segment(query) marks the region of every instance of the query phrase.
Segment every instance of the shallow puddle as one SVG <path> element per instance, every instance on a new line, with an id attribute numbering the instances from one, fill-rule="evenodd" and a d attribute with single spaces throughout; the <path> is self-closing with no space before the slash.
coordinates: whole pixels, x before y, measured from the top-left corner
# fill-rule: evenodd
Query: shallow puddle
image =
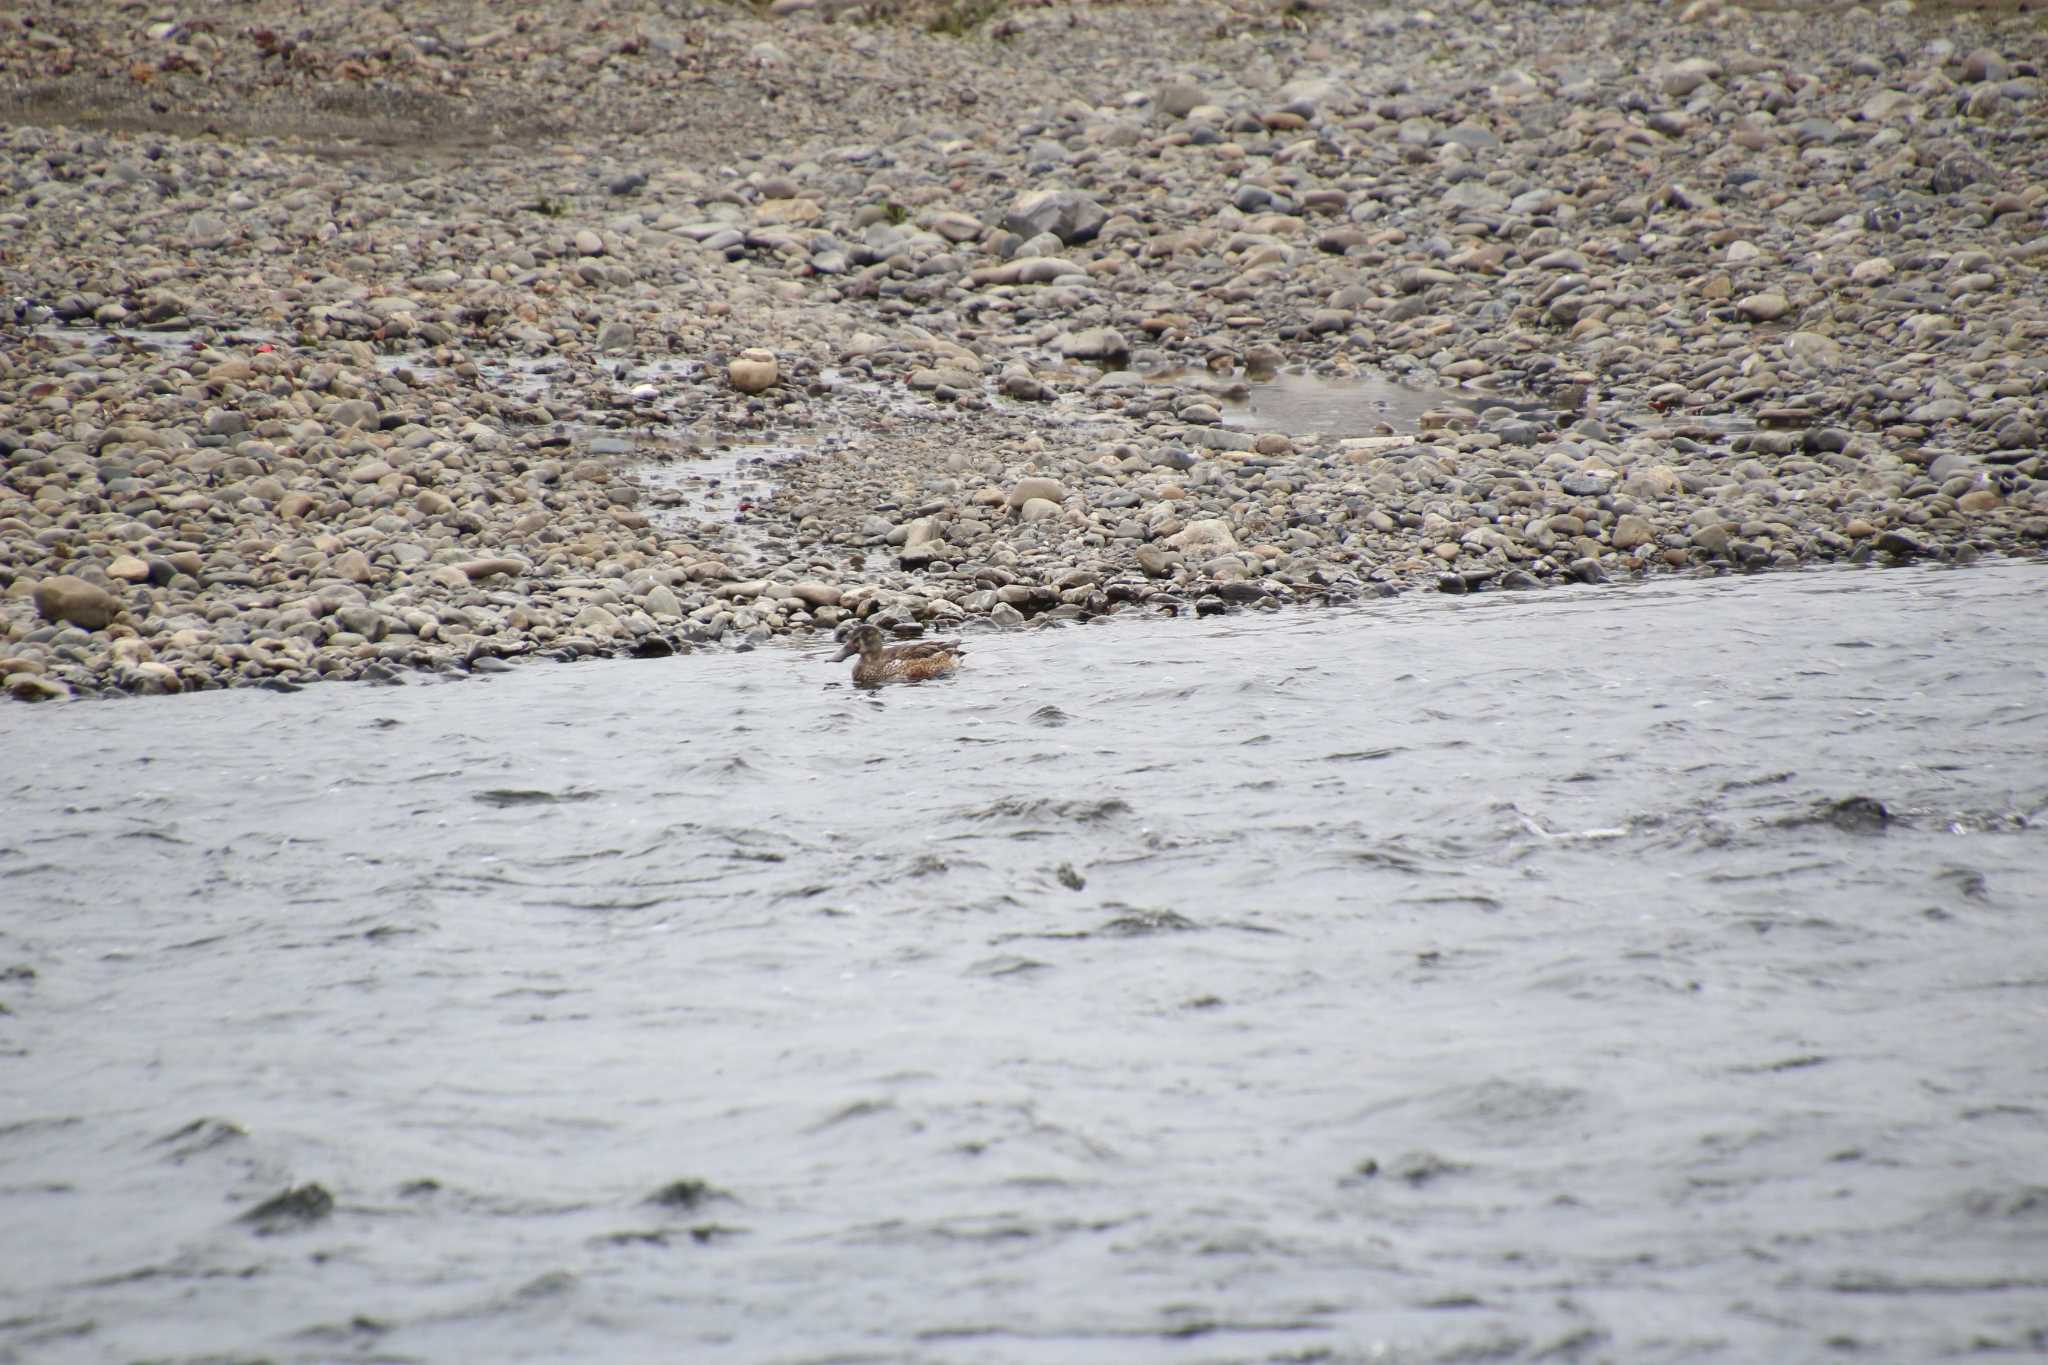
<path id="1" fill-rule="evenodd" d="M 208 348 L 267 347 L 281 342 L 281 334 L 261 327 L 234 327 L 194 326 L 179 320 L 178 325 L 135 324 L 110 327 L 96 323 L 51 321 L 39 322 L 31 330 L 32 335 L 96 353 L 116 348 L 167 353 L 204 350 Z"/>
<path id="2" fill-rule="evenodd" d="M 1158 386 L 1200 394 L 1220 408 L 1224 426 L 1235 430 L 1333 438 L 1385 435 L 1417 431 L 1426 413 L 1454 405 L 1477 410 L 1493 398 L 1403 384 L 1378 371 L 1345 375 L 1258 371 L 1212 371 L 1193 366 L 1152 370 L 1110 370 L 1102 382 L 1112 390 Z"/>
<path id="3" fill-rule="evenodd" d="M 816 444 L 788 434 L 756 442 L 737 440 L 711 448 L 698 448 L 667 436 L 632 438 L 613 433 L 592 443 L 593 454 L 624 454 L 633 459 L 632 477 L 645 489 L 657 523 L 676 530 L 695 522 L 735 520 L 771 496 L 779 467 L 817 453 Z"/>
<path id="4" fill-rule="evenodd" d="M 1406 386 L 1377 373 L 1346 376 L 1280 373 L 1220 391 L 1226 425 L 1245 430 L 1303 436 L 1345 437 L 1390 434 L 1417 430 L 1425 413 L 1451 404 L 1470 405 L 1449 392 Z"/>

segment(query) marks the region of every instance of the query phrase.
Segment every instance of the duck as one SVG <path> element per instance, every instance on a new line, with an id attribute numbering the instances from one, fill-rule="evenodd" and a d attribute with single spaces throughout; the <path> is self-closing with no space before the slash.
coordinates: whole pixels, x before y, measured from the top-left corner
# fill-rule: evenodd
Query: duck
<path id="1" fill-rule="evenodd" d="M 841 652 L 833 658 L 835 662 L 858 656 L 852 671 L 852 679 L 858 685 L 876 685 L 897 681 L 913 681 L 946 676 L 958 667 L 964 648 L 959 640 L 918 641 L 891 645 L 880 627 L 862 624 L 847 635 Z"/>

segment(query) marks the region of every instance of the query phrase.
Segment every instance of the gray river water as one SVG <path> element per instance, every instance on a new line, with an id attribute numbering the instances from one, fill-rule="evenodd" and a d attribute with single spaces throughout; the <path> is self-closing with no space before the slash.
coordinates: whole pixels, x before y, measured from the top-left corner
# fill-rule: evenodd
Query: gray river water
<path id="1" fill-rule="evenodd" d="M 822 644 L 639 662 L 538 666 L 469 681 L 0 708 L 0 1361 L 1915 1361 L 2048 1350 L 2048 567 L 2003 564 L 1700 580 L 978 635 L 956 680 L 862 693 Z"/>

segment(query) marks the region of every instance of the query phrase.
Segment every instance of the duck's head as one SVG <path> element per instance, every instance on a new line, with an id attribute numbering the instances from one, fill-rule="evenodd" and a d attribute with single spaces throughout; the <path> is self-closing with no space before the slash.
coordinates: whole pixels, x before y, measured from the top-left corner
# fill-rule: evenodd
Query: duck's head
<path id="1" fill-rule="evenodd" d="M 834 661 L 841 661 L 855 656 L 879 652 L 884 647 L 886 638 L 880 628 L 873 625 L 861 625 L 845 636 L 843 651 L 834 657 Z"/>

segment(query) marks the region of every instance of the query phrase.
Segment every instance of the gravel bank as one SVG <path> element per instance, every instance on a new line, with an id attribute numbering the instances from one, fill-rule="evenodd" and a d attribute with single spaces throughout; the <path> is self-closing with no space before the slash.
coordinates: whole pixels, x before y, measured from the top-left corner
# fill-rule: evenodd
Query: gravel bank
<path id="1" fill-rule="evenodd" d="M 1151 5 L 939 10 L 873 23 L 856 7 L 539 7 L 522 17 L 476 2 L 301 14 L 260 2 L 212 25 L 39 0 L 0 23 L 0 676 L 21 699 L 487 669 L 514 658 L 662 653 L 876 621 L 908 631 L 1144 610 L 1219 612 L 1425 587 L 1466 591 L 1828 561 L 2038 554 L 2048 539 L 2048 128 L 2042 27 L 2029 15 L 1744 9 Z M 1423 394 L 1421 421 L 1253 430 L 1240 401 L 1273 373 L 1401 381 Z"/>

